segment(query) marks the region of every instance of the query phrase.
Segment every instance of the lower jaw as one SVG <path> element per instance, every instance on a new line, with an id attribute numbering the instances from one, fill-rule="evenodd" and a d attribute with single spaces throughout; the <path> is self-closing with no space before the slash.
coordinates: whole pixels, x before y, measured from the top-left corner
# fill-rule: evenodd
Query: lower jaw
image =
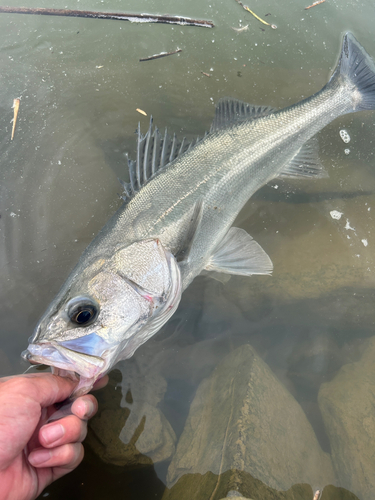
<path id="1" fill-rule="evenodd" d="M 69 379 L 78 383 L 69 398 L 71 401 L 89 392 L 97 380 L 103 376 L 100 370 L 95 370 L 97 373 L 78 373 L 76 367 L 65 366 L 63 367 L 58 367 L 50 364 L 50 360 L 45 359 L 41 356 L 34 356 L 29 353 L 27 361 L 34 365 L 42 365 L 40 364 L 51 366 L 52 374 L 58 376 Z"/>
<path id="2" fill-rule="evenodd" d="M 30 364 L 43 364 L 51 366 L 54 373 L 67 377 L 77 380 L 77 375 L 86 379 L 94 379 L 98 378 L 103 370 L 105 363 L 103 359 L 92 356 L 82 355 L 61 347 L 48 344 L 42 345 L 30 344 L 27 350 L 22 355 Z M 47 350 L 48 356 L 42 354 Z M 80 366 L 79 361 L 81 361 L 84 366 Z M 71 359 L 74 355 L 77 359 Z"/>
<path id="3" fill-rule="evenodd" d="M 80 375 L 75 372 L 55 367 L 51 367 L 52 373 L 54 375 L 59 376 L 64 378 L 68 378 L 74 381 L 78 381 L 77 385 L 72 393 L 68 399 L 73 400 L 83 395 L 88 393 L 92 388 L 94 384 L 102 375 L 100 374 L 96 376 L 88 378 Z"/>

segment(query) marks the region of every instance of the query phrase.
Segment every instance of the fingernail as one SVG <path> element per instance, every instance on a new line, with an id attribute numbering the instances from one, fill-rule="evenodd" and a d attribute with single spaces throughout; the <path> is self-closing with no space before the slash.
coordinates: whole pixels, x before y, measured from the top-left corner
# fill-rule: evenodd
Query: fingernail
<path id="1" fill-rule="evenodd" d="M 41 433 L 42 437 L 46 443 L 51 444 L 58 440 L 65 434 L 65 430 L 63 426 L 60 424 L 55 424 L 57 425 L 50 426 L 44 427 L 46 428 L 41 429 Z"/>
<path id="2" fill-rule="evenodd" d="M 91 400 L 86 400 L 85 403 L 85 408 L 86 408 L 85 412 L 85 416 L 86 418 L 90 418 L 94 412 L 95 409 L 94 405 Z"/>
<path id="3" fill-rule="evenodd" d="M 51 452 L 46 449 L 42 449 L 32 452 L 28 458 L 29 463 L 33 466 L 37 466 L 48 461 L 51 457 Z"/>

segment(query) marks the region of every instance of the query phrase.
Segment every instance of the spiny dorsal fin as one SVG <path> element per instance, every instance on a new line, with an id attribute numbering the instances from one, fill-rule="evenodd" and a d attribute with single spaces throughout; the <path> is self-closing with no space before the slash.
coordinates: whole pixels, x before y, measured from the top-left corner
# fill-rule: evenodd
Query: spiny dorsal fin
<path id="1" fill-rule="evenodd" d="M 317 137 L 314 137 L 304 144 L 293 158 L 283 169 L 279 177 L 299 178 L 301 177 L 310 178 L 323 178 L 328 177 L 328 175 L 320 161 L 318 152 L 319 148 Z"/>
<path id="2" fill-rule="evenodd" d="M 201 140 L 201 138 L 197 138 L 189 141 L 184 138 L 180 142 L 174 133 L 173 137 L 168 135 L 166 128 L 163 136 L 157 128 L 153 128 L 153 119 L 151 116 L 149 128 L 146 134 L 142 135 L 139 123 L 137 131 L 138 139 L 136 160 L 130 160 L 128 157 L 129 182 L 127 183 L 122 180 L 120 182 L 124 190 L 122 197 L 125 201 L 129 201 L 154 175 L 168 164 L 184 153 Z"/>
<path id="3" fill-rule="evenodd" d="M 268 115 L 274 112 L 276 109 L 268 106 L 257 106 L 249 104 L 237 99 L 225 97 L 219 100 L 216 107 L 214 120 L 211 126 L 210 132 L 223 129 L 235 123 L 248 120 L 255 119 Z"/>

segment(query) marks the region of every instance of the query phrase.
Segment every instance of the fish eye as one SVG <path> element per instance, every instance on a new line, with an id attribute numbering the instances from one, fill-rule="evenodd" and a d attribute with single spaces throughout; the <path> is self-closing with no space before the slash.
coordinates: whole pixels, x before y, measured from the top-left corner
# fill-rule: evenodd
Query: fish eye
<path id="1" fill-rule="evenodd" d="M 68 307 L 68 316 L 71 322 L 72 322 L 79 326 L 85 326 L 89 324 L 97 317 L 99 310 L 98 306 L 91 300 L 83 297 L 79 297 L 69 302 Z"/>
<path id="2" fill-rule="evenodd" d="M 96 312 L 94 308 L 90 306 L 78 311 L 71 317 L 71 321 L 72 321 L 80 325 L 88 323 L 94 316 Z"/>

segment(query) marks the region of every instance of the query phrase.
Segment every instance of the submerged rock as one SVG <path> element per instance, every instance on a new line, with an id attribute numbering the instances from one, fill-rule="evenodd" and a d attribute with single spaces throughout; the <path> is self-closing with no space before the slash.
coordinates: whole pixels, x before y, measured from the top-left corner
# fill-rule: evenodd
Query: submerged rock
<path id="1" fill-rule="evenodd" d="M 146 382 L 146 377 L 137 376 L 137 368 L 135 364 L 129 363 L 123 371 L 127 370 L 127 377 L 123 372 L 123 382 L 116 381 L 120 374 L 118 370 L 112 372 L 109 386 L 101 396 L 98 414 L 90 422 L 87 443 L 100 458 L 105 462 L 120 466 L 133 466 L 150 465 L 170 458 L 175 450 L 176 435 L 165 416 L 156 406 L 164 394 L 166 387 L 166 381 L 160 376 L 155 375 L 149 386 Z M 153 393 L 148 392 L 151 385 Z"/>
<path id="2" fill-rule="evenodd" d="M 301 485 L 295 485 L 286 491 L 278 491 L 265 485 L 265 484 L 254 478 L 248 473 L 242 471 L 230 470 L 219 476 L 211 473 L 207 473 L 202 476 L 199 474 L 187 474 L 181 477 L 171 489 L 165 491 L 162 500 L 222 500 L 226 499 L 241 500 L 313 500 L 313 492 L 310 485 L 305 484 Z M 233 486 L 233 477 L 236 477 L 237 486 Z M 346 496 L 339 500 L 346 500 Z M 337 498 L 332 497 L 332 500 L 337 500 Z M 234 487 L 240 489 L 231 489 Z M 244 491 L 248 492 L 243 494 Z"/>
<path id="3" fill-rule="evenodd" d="M 343 366 L 333 380 L 321 386 L 318 399 L 326 429 L 331 444 L 333 465 L 340 485 L 352 491 L 363 500 L 373 500 L 375 489 L 375 454 L 374 450 L 375 436 L 375 337 L 370 340 L 360 361 Z"/>
<path id="4" fill-rule="evenodd" d="M 264 485 L 261 481 L 257 480 L 247 473 L 236 471 L 228 471 L 220 476 L 216 476 L 211 473 L 206 473 L 203 477 L 199 474 L 189 474 L 182 476 L 172 488 L 165 491 L 162 500 L 223 500 L 227 499 L 240 500 L 359 500 L 357 496 L 343 488 L 338 487 L 331 485 L 326 486 L 323 491 L 318 490 L 314 493 L 310 485 L 304 484 L 297 484 L 285 491 L 279 491 Z M 245 491 L 249 493 L 243 495 L 237 490 L 230 489 L 231 479 L 234 474 L 241 479 L 240 492 Z"/>
<path id="5" fill-rule="evenodd" d="M 91 435 L 89 443 L 103 461 L 117 465 L 135 466 L 156 463 L 168 459 L 174 452 L 176 439 L 173 429 L 161 411 L 147 403 L 136 405 L 130 410 L 126 408 L 120 408 L 116 410 L 103 410 L 97 419 L 91 423 Z"/>
<path id="6" fill-rule="evenodd" d="M 312 494 L 312 487 L 322 487 L 335 481 L 330 457 L 322 451 L 311 426 L 298 403 L 277 379 L 268 367 L 248 344 L 230 353 L 200 385 L 191 406 L 186 424 L 168 471 L 168 487 L 186 482 L 191 475 L 195 476 L 190 493 L 192 498 L 201 498 L 194 490 L 204 491 L 207 499 L 217 489 L 215 477 L 222 478 L 231 471 L 227 479 L 226 491 L 222 491 L 220 498 L 233 490 L 250 497 L 253 489 L 247 491 L 245 477 L 260 482 L 263 487 L 278 490 L 287 490 L 296 484 L 307 483 L 308 493 Z M 273 496 L 269 498 L 294 498 Z"/>

